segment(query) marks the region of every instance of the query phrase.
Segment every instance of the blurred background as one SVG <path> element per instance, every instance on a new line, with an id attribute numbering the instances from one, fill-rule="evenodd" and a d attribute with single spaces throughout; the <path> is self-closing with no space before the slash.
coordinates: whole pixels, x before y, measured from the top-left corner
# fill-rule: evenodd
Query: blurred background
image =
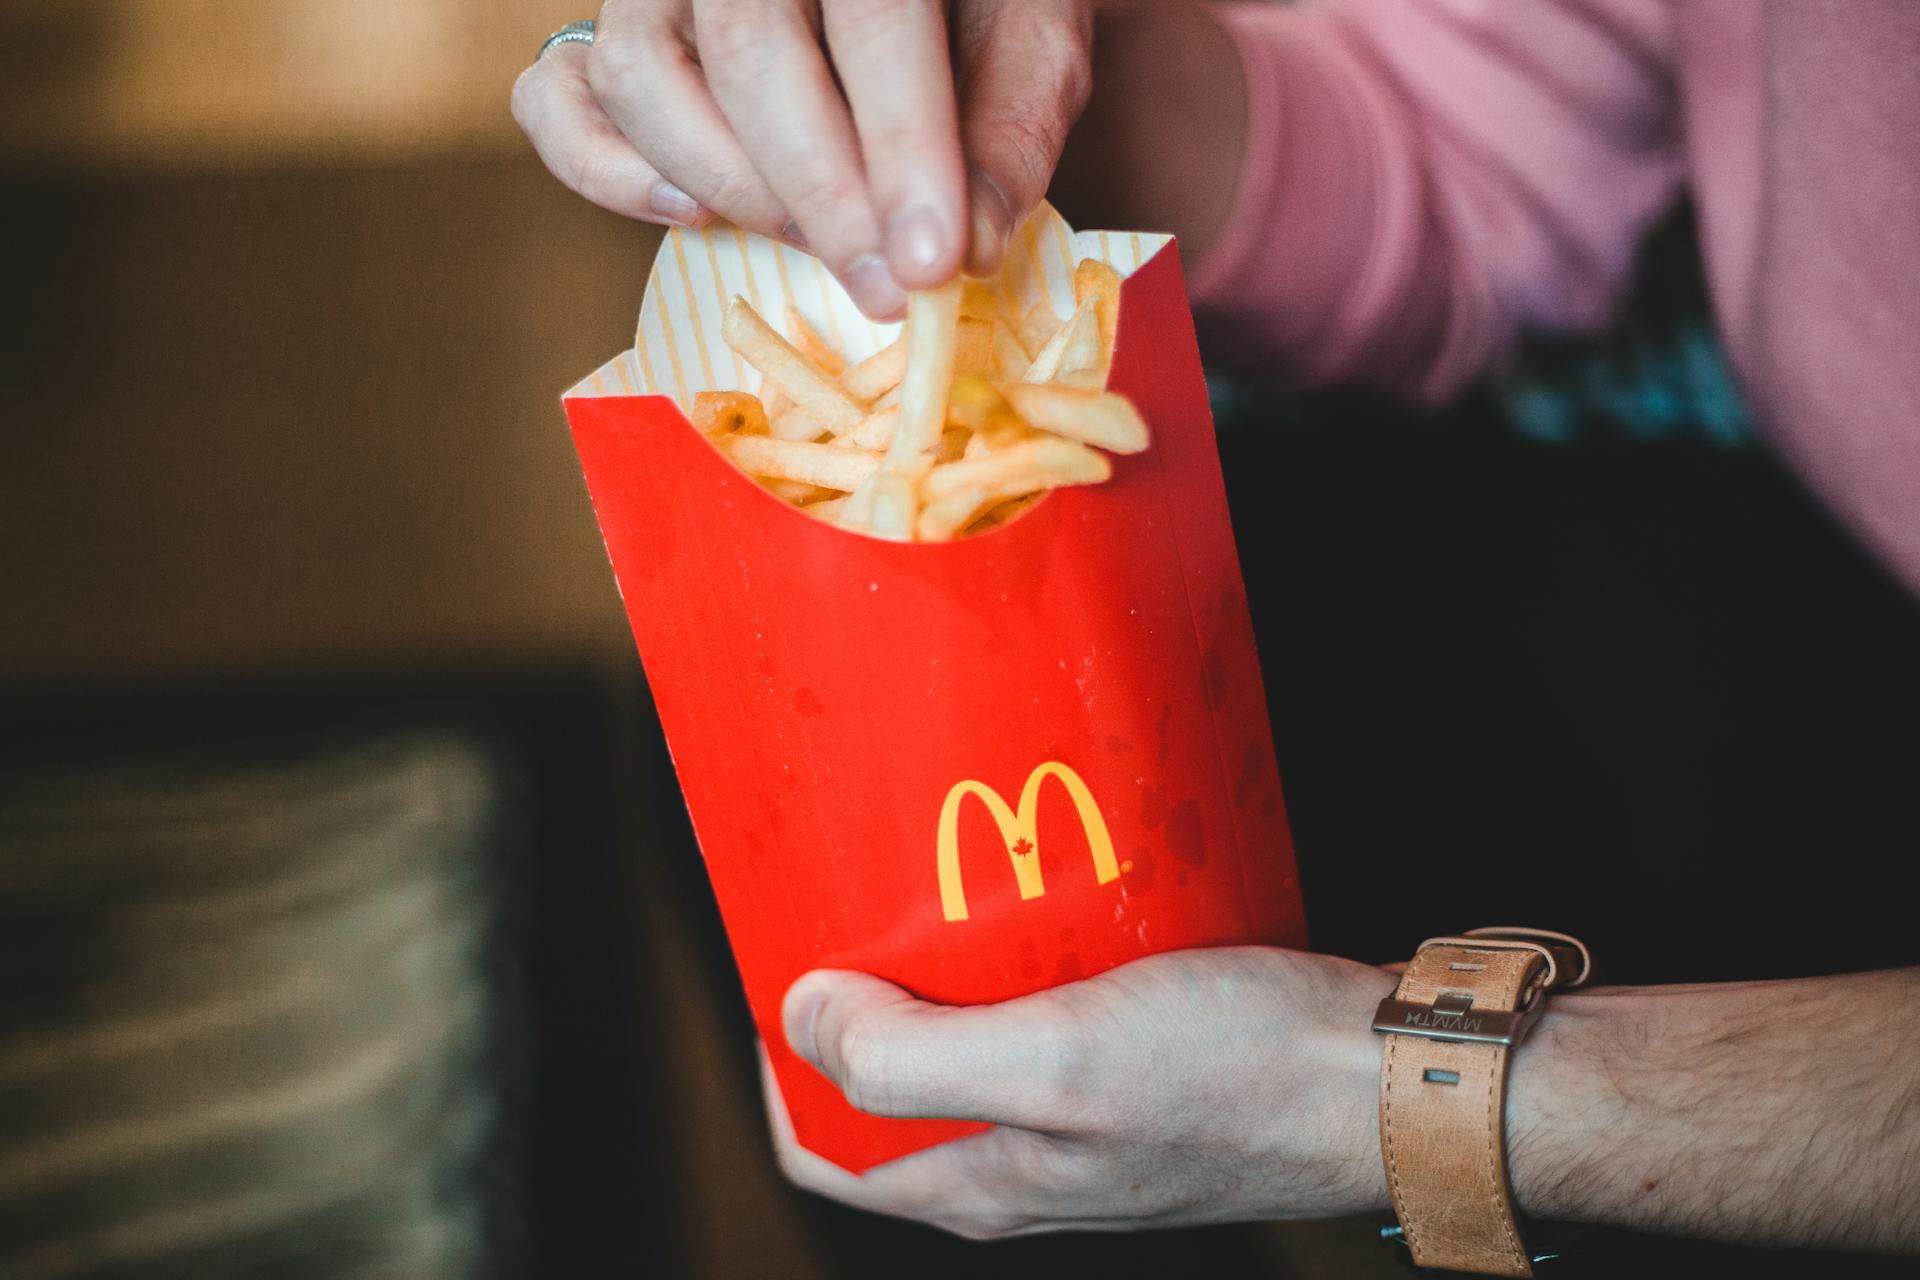
<path id="1" fill-rule="evenodd" d="M 0 230 L 6 253 L 0 395 L 0 1276 L 839 1276 L 1056 1274 L 1266 1276 L 1397 1275 L 1368 1221 L 972 1245 L 801 1198 L 779 1181 L 764 1133 L 745 1011 L 559 410 L 559 391 L 627 343 L 657 237 L 576 200 L 542 171 L 506 115 L 508 87 L 547 32 L 584 13 L 567 1 L 12 0 L 0 10 Z M 1685 211 L 1649 247 L 1632 304 L 1602 339 L 1540 347 L 1447 414 L 1417 420 L 1367 400 L 1217 383 L 1222 443 L 1318 945 L 1374 961 L 1400 957 L 1435 928 L 1521 915 L 1586 933 L 1626 980 L 1748 976 L 1749 892 L 1725 867 L 1793 868 L 1824 847 L 1897 857 L 1912 756 L 1871 745 L 1912 739 L 1917 613 L 1752 442 L 1707 324 Z M 1369 891 L 1383 861 L 1468 843 L 1504 873 L 1468 886 L 1414 866 L 1391 901 Z M 1883 908 L 1811 876 L 1800 934 L 1848 928 L 1870 953 Z"/>

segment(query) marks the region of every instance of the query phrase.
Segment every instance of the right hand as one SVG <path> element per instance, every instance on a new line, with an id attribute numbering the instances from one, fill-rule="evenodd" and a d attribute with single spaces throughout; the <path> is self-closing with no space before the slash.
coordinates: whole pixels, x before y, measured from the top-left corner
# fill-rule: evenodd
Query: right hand
<path id="1" fill-rule="evenodd" d="M 512 111 L 547 166 L 566 185 L 605 209 L 650 222 L 697 227 L 716 215 L 748 229 L 803 245 L 828 265 L 869 317 L 894 320 L 904 313 L 904 291 L 934 287 L 965 268 L 982 276 L 998 270 L 1010 232 L 1043 197 L 1067 135 L 1089 96 L 1093 0 L 605 0 L 592 47 L 565 43 L 546 52 L 515 84 Z"/>

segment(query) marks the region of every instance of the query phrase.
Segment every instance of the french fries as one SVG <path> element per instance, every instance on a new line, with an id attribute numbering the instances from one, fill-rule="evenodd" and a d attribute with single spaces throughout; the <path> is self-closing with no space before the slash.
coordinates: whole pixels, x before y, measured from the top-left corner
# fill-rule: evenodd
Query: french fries
<path id="1" fill-rule="evenodd" d="M 1138 453 L 1148 447 L 1148 429 L 1132 403 L 1122 396 L 1110 392 L 1063 386 L 1010 384 L 1000 388 L 1013 414 L 1034 428 L 1122 454 Z"/>
<path id="2" fill-rule="evenodd" d="M 865 414 L 865 410 L 839 383 L 806 358 L 768 324 L 743 298 L 735 297 L 723 323 L 722 335 L 726 343 L 825 427 L 838 432 L 852 429 Z"/>
<path id="3" fill-rule="evenodd" d="M 1105 389 L 1118 322 L 1122 278 L 1106 263 L 1087 259 L 1074 271 L 1075 310 L 1063 321 L 1042 300 L 1017 319 L 993 281 L 967 280 L 910 296 L 904 333 L 857 363 L 835 350 L 795 307 L 786 312 L 787 336 L 775 330 L 744 298 L 734 297 L 721 330 L 728 346 L 762 375 L 762 393 L 700 392 L 694 396 L 690 419 L 733 463 L 782 500 L 841 528 L 898 541 L 937 541 L 991 530 L 1016 519 L 1054 487 L 1101 483 L 1113 474 L 1108 454 L 1136 454 L 1149 446 L 1149 428 L 1129 399 Z"/>
<path id="4" fill-rule="evenodd" d="M 907 353 L 904 338 L 897 338 L 878 352 L 848 369 L 840 378 L 842 387 L 854 398 L 869 405 L 898 386 L 904 373 Z"/>
<path id="5" fill-rule="evenodd" d="M 729 436 L 720 438 L 722 449 L 735 464 L 751 475 L 772 479 L 794 481 L 843 492 L 855 491 L 878 470 L 881 459 L 878 453 L 809 442 L 784 441 L 755 436 Z"/>
<path id="6" fill-rule="evenodd" d="M 825 341 L 796 307 L 788 305 L 789 327 L 793 330 L 795 346 L 829 376 L 838 378 L 845 372 L 846 364 L 844 358 Z M 1076 275 L 1076 291 L 1080 286 Z"/>
<path id="7" fill-rule="evenodd" d="M 1036 354 L 1022 380 L 1029 383 L 1046 383 L 1094 367 L 1099 357 L 1099 333 L 1095 301 L 1089 300 L 1080 304 L 1066 322 L 1058 328 Z"/>

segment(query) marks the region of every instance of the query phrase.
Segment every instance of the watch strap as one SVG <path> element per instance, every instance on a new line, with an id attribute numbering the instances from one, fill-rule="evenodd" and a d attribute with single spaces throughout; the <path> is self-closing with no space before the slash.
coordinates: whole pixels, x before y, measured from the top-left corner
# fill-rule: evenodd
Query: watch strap
<path id="1" fill-rule="evenodd" d="M 1518 1277 L 1534 1274 L 1518 1229 L 1505 1158 L 1504 1105 L 1510 1054 L 1538 1010 L 1537 999 L 1546 988 L 1585 978 L 1585 948 L 1578 949 L 1580 974 L 1569 973 L 1571 952 L 1537 939 L 1562 940 L 1560 935 L 1519 936 L 1523 931 L 1505 931 L 1505 936 L 1434 939 L 1425 944 L 1409 964 L 1394 995 L 1381 1005 L 1374 1028 L 1385 1034 L 1380 1101 L 1381 1144 L 1389 1188 L 1405 1241 L 1418 1267 Z"/>

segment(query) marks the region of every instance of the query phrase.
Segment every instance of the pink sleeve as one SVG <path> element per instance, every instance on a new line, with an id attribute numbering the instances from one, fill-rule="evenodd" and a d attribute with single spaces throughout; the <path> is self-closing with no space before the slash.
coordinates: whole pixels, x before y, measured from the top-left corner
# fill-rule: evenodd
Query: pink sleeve
<path id="1" fill-rule="evenodd" d="M 1669 0 L 1330 0 L 1312 7 L 1246 4 L 1216 6 L 1241 51 L 1251 100 L 1250 142 L 1228 226 L 1192 271 L 1193 295 L 1207 329 L 1244 355 L 1276 356 L 1305 381 L 1359 380 L 1429 402 L 1445 398 L 1509 349 L 1521 328 L 1574 330 L 1602 323 L 1628 272 L 1637 240 L 1677 189 L 1681 166 L 1672 74 L 1673 34 Z"/>

